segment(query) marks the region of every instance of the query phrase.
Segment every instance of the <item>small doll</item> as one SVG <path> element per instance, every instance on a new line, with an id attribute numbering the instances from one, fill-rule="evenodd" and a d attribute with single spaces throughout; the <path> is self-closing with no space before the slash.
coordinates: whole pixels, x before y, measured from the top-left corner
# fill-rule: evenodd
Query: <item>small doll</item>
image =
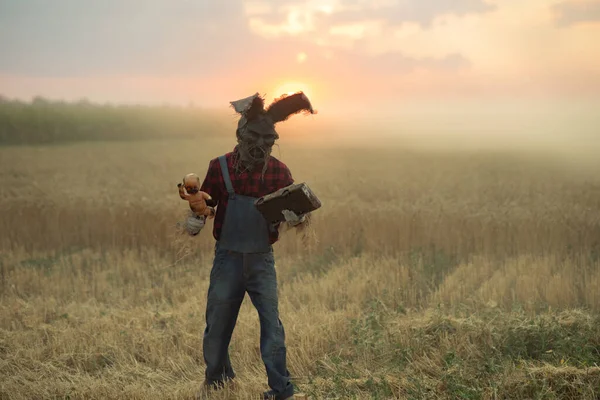
<path id="1" fill-rule="evenodd" d="M 181 199 L 189 201 L 190 208 L 197 216 L 205 216 L 213 219 L 215 215 L 215 209 L 212 207 L 207 205 L 207 201 L 212 199 L 210 195 L 200 190 L 200 179 L 195 173 L 189 173 L 183 177 L 183 183 L 178 183 L 178 188 Z"/>

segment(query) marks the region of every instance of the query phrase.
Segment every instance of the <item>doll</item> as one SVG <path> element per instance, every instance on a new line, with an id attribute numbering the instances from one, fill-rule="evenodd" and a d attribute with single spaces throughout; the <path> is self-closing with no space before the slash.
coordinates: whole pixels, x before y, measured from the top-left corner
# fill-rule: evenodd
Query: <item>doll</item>
<path id="1" fill-rule="evenodd" d="M 213 219 L 215 215 L 215 209 L 212 207 L 207 205 L 207 201 L 212 199 L 210 195 L 200 190 L 200 181 L 199 176 L 193 173 L 189 173 L 183 177 L 183 182 L 177 185 L 181 199 L 189 201 L 190 208 L 197 216 L 205 216 Z"/>

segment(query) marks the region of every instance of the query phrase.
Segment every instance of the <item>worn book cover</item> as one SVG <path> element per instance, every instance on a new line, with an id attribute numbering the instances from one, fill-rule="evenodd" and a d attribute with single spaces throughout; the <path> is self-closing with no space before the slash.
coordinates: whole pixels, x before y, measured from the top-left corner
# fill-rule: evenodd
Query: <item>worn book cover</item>
<path id="1" fill-rule="evenodd" d="M 275 192 L 259 198 L 255 203 L 257 208 L 270 223 L 283 222 L 285 219 L 281 210 L 290 210 L 298 214 L 303 214 L 314 211 L 321 207 L 321 202 L 318 198 L 306 183 L 299 183 L 290 185 Z"/>

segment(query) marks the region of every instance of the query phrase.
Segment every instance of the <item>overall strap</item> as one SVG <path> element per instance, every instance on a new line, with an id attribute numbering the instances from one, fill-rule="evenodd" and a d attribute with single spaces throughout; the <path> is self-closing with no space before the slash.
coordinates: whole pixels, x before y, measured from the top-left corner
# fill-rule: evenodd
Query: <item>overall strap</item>
<path id="1" fill-rule="evenodd" d="M 219 160 L 221 168 L 222 174 L 226 187 L 228 193 L 230 197 L 233 197 L 235 194 L 232 183 L 230 177 L 226 159 L 224 155 L 219 157 Z"/>

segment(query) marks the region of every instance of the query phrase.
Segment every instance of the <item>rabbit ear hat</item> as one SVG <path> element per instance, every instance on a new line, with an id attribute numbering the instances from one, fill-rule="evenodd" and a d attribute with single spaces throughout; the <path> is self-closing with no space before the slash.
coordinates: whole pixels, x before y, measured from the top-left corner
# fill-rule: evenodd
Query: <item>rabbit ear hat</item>
<path id="1" fill-rule="evenodd" d="M 292 115 L 302 112 L 314 114 L 315 112 L 307 96 L 302 92 L 298 92 L 291 95 L 283 95 L 275 100 L 265 109 L 264 99 L 257 93 L 251 96 L 230 102 L 231 106 L 240 116 L 236 132 L 240 157 L 240 162 L 245 169 L 251 169 L 258 164 L 263 163 L 269 158 L 274 141 L 280 137 L 274 128 L 276 124 L 286 120 Z"/>
<path id="2" fill-rule="evenodd" d="M 261 115 L 266 115 L 270 117 L 274 124 L 286 120 L 291 115 L 304 111 L 310 112 L 311 114 L 315 113 L 308 98 L 302 91 L 289 95 L 285 94 L 273 101 L 265 111 L 264 104 L 264 99 L 257 93 L 251 96 L 245 98 L 230 102 L 235 111 L 245 118 L 251 120 Z"/>

